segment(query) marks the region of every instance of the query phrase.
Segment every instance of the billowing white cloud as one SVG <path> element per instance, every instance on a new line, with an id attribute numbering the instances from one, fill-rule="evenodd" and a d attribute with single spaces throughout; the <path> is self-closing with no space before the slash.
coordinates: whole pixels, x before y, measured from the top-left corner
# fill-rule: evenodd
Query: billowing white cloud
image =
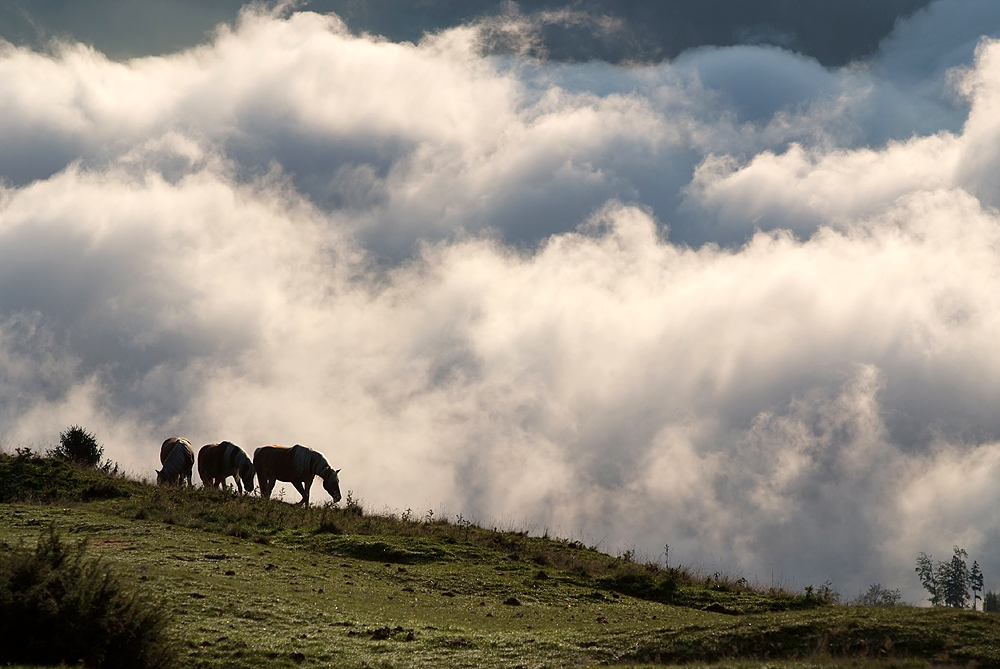
<path id="1" fill-rule="evenodd" d="M 343 485 L 376 509 L 446 510 L 489 523 L 525 525 L 656 558 L 669 543 L 672 560 L 799 586 L 831 579 L 849 596 L 876 581 L 919 599 L 911 564 L 920 550 L 945 557 L 960 543 L 993 575 L 999 534 L 991 524 L 1000 434 L 1000 361 L 994 342 L 1000 319 L 1000 222 L 996 184 L 1000 44 L 986 37 L 966 62 L 935 58 L 922 79 L 912 69 L 897 77 L 891 60 L 911 47 L 926 13 L 901 26 L 879 60 L 834 71 L 773 47 L 700 50 L 659 65 L 557 64 L 480 53 L 482 24 L 446 30 L 412 45 L 352 34 L 336 16 L 254 10 L 197 49 L 116 63 L 84 45 L 65 44 L 45 53 L 5 45 L 0 54 L 0 361 L 0 421 L 4 446 L 50 447 L 61 429 L 78 422 L 97 432 L 111 458 L 140 474 L 152 472 L 160 440 L 179 433 L 203 443 L 229 438 L 250 450 L 265 443 L 308 443 L 343 468 Z M 914 121 L 916 109 L 934 111 L 931 132 Z M 963 10 L 942 0 L 934 12 Z"/>

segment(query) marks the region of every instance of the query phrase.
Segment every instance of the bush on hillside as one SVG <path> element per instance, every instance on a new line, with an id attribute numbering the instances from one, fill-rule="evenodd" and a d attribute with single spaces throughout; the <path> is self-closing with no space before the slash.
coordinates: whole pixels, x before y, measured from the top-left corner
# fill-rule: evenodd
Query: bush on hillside
<path id="1" fill-rule="evenodd" d="M 127 589 L 100 559 L 87 559 L 84 541 L 72 548 L 65 545 L 52 527 L 42 533 L 35 551 L 21 547 L 0 549 L 0 638 L 13 642 L 0 644 L 0 664 L 17 663 L 53 665 L 64 663 L 111 669 L 163 669 L 175 665 L 177 650 L 167 635 L 167 618 L 164 609 L 141 594 Z"/>
<path id="2" fill-rule="evenodd" d="M 884 588 L 878 583 L 871 585 L 867 591 L 858 595 L 850 604 L 857 606 L 890 607 L 898 606 L 902 605 L 901 593 L 899 589 L 891 590 Z"/>
<path id="3" fill-rule="evenodd" d="M 83 466 L 95 468 L 99 465 L 103 452 L 103 447 L 98 443 L 94 434 L 89 432 L 81 426 L 75 425 L 60 433 L 60 443 L 57 448 L 49 450 L 47 454 L 50 457 L 55 457 L 70 461 Z"/>
<path id="4" fill-rule="evenodd" d="M 661 576 L 633 569 L 621 572 L 598 580 L 600 586 L 623 594 L 643 599 L 667 603 L 671 603 L 677 591 L 681 576 L 679 570 L 669 569 Z"/>

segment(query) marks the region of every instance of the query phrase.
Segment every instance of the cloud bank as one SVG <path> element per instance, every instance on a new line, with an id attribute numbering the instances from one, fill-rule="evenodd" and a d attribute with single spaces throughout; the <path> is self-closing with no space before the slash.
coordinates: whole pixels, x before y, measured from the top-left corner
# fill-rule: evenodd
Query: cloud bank
<path id="1" fill-rule="evenodd" d="M 848 596 L 877 581 L 919 601 L 912 564 L 920 550 L 944 557 L 956 543 L 978 559 L 988 579 L 1000 569 L 995 509 L 1000 471 L 1000 360 L 994 342 L 1000 319 L 999 113 L 1000 42 L 976 32 L 999 24 L 991 6 L 939 0 L 900 25 L 872 60 L 838 69 L 772 46 L 702 47 L 660 64 L 559 63 L 485 49 L 481 21 L 430 34 L 414 45 L 353 33 L 337 15 L 250 9 L 197 48 L 119 62 L 74 41 L 42 49 L 0 46 L 0 418 L 5 446 L 52 446 L 60 430 L 76 422 L 96 432 L 110 457 L 143 474 L 153 471 L 161 439 L 179 433 L 201 444 L 228 438 L 250 450 L 267 443 L 304 443 L 325 452 L 349 488 L 375 508 L 444 510 L 491 523 L 525 526 L 656 559 L 669 543 L 671 560 L 798 586 L 830 580 Z M 927 25 L 951 26 L 929 45 Z M 521 40 L 516 16 L 507 31 Z"/>
<path id="2" fill-rule="evenodd" d="M 899 20 L 928 5 L 931 0 L 799 0 L 793 4 L 778 0 L 714 0 L 692 4 L 683 0 L 664 0 L 654 3 L 633 0 L 364 0 L 282 0 L 286 4 L 321 14 L 334 13 L 346 20 L 353 33 L 381 35 L 395 42 L 419 42 L 424 35 L 471 23 L 481 23 L 484 41 L 498 52 L 518 51 L 525 44 L 508 40 L 512 31 L 531 33 L 528 49 L 533 55 L 563 61 L 654 62 L 675 57 L 686 50 L 705 45 L 772 44 L 814 57 L 825 65 L 838 66 L 870 55 Z M 21 0 L 0 0 L 0 37 L 18 45 L 41 47 L 53 38 L 72 38 L 92 45 L 115 59 L 169 53 L 201 43 L 217 24 L 234 21 L 244 0 L 89 0 L 84 4 L 68 0 L 28 3 Z"/>

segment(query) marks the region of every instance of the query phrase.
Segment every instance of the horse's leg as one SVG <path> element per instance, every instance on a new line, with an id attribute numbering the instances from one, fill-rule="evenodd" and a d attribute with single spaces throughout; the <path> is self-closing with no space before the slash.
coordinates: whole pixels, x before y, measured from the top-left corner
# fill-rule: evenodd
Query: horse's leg
<path id="1" fill-rule="evenodd" d="M 302 495 L 302 499 L 299 503 L 308 506 L 309 488 L 311 484 L 311 480 L 306 482 L 293 481 L 292 483 L 296 490 Z"/>
<path id="2" fill-rule="evenodd" d="M 273 490 L 273 488 L 276 482 L 276 479 L 265 479 L 261 481 L 261 493 L 264 498 L 269 499 Z"/>

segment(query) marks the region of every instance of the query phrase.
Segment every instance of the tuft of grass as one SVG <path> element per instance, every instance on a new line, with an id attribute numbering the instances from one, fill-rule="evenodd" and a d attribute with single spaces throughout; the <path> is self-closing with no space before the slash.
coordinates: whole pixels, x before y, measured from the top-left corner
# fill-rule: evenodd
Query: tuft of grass
<path id="1" fill-rule="evenodd" d="M 66 663 L 111 669 L 167 669 L 175 664 L 178 651 L 168 637 L 166 615 L 157 603 L 127 588 L 99 559 L 87 559 L 83 540 L 74 547 L 65 546 L 51 525 L 41 536 L 34 551 L 21 547 L 0 551 L 0 638 L 9 640 L 0 646 L 0 663 L 18 662 L 38 664 Z"/>

